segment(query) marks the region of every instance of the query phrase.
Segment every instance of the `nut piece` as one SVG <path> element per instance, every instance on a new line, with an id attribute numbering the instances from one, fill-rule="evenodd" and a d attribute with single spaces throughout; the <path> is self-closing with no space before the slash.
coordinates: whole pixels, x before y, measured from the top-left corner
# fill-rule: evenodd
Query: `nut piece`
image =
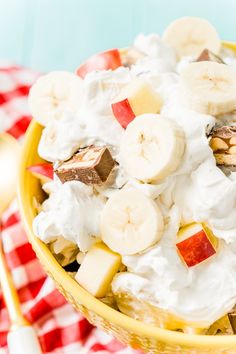
<path id="1" fill-rule="evenodd" d="M 236 126 L 223 126 L 216 129 L 211 133 L 211 139 L 209 143 L 210 146 L 213 150 L 217 165 L 221 167 L 223 171 L 227 174 L 235 170 L 236 166 Z"/>
<path id="2" fill-rule="evenodd" d="M 224 64 L 224 61 L 218 56 L 209 50 L 208 49 L 204 49 L 200 55 L 196 60 L 196 62 L 205 61 L 213 61 L 219 63 Z"/>
<path id="3" fill-rule="evenodd" d="M 107 147 L 101 147 L 90 146 L 80 150 L 76 153 L 68 160 L 61 163 L 55 171 L 55 172 L 63 184 L 64 182 L 75 180 L 80 181 L 88 185 L 101 184 L 106 181 L 115 164 L 110 152 Z"/>
<path id="4" fill-rule="evenodd" d="M 227 150 L 228 148 L 228 146 L 226 142 L 220 138 L 216 137 L 213 137 L 210 141 L 210 147 L 211 147 L 213 151 L 223 150 Z"/>
<path id="5" fill-rule="evenodd" d="M 236 155 L 229 155 L 222 153 L 223 154 L 218 153 L 220 154 L 214 154 L 216 161 L 217 165 L 232 166 L 236 166 Z"/>
<path id="6" fill-rule="evenodd" d="M 232 136 L 234 137 L 230 138 L 229 143 L 231 145 L 236 145 L 236 136 Z"/>
<path id="7" fill-rule="evenodd" d="M 236 154 L 236 146 L 231 146 L 228 151 L 228 153 L 232 155 Z"/>
<path id="8" fill-rule="evenodd" d="M 224 139 L 229 139 L 235 136 L 236 138 L 236 126 L 222 126 L 222 127 L 215 129 L 212 133 L 212 137 L 218 137 Z"/>

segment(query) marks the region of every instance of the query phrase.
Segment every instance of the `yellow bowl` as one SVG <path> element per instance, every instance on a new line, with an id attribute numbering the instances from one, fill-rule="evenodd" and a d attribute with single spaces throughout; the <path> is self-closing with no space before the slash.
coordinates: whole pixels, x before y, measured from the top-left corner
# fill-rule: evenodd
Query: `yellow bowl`
<path id="1" fill-rule="evenodd" d="M 57 262 L 45 244 L 38 239 L 34 234 L 32 230 L 32 221 L 36 214 L 36 209 L 32 199 L 35 197 L 40 201 L 44 198 L 39 181 L 26 170 L 27 167 L 40 161 L 42 161 L 38 155 L 37 150 L 38 145 L 41 135 L 42 127 L 33 120 L 26 134 L 20 166 L 18 186 L 18 198 L 21 215 L 28 238 L 41 263 L 48 275 L 53 278 L 58 289 L 73 306 L 85 316 L 92 324 L 113 335 L 122 342 L 135 348 L 139 348 L 145 352 L 154 353 L 161 353 L 202 354 L 206 353 L 231 354 L 236 354 L 236 335 L 217 336 L 197 335 L 188 334 L 162 329 L 133 319 L 109 307 L 94 297 L 76 283 Z M 226 46 L 236 51 L 236 44 L 226 42 Z"/>

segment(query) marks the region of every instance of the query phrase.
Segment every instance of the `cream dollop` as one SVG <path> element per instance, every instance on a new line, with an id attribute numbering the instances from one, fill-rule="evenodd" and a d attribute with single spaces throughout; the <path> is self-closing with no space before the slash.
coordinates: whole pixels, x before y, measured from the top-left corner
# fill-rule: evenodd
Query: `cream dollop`
<path id="1" fill-rule="evenodd" d="M 87 75 L 83 81 L 83 99 L 79 108 L 80 114 L 87 114 L 88 112 L 92 112 L 96 114 L 108 115 L 112 115 L 111 104 L 114 100 L 119 94 L 121 89 L 126 85 L 132 80 L 133 76 L 128 68 L 120 67 L 115 70 L 101 71 L 93 71 Z"/>
<path id="2" fill-rule="evenodd" d="M 134 46 L 140 51 L 146 55 L 137 61 L 135 65 L 132 66 L 131 70 L 132 74 L 139 76 L 145 73 L 158 74 L 175 70 L 176 60 L 176 55 L 174 50 L 166 45 L 157 34 L 151 34 L 147 35 L 141 34 L 134 40 Z"/>
<path id="3" fill-rule="evenodd" d="M 59 235 L 70 241 L 76 243 L 82 252 L 87 252 L 95 240 L 95 238 L 100 238 L 100 231 L 99 227 L 100 223 L 100 213 L 104 205 L 105 201 L 103 198 L 93 195 L 93 188 L 76 181 L 69 182 L 62 184 L 58 179 L 45 185 L 47 192 L 50 193 L 49 198 L 43 203 L 42 210 L 35 218 L 33 224 L 33 228 L 34 232 L 43 242 L 48 243 L 55 240 Z"/>
<path id="4" fill-rule="evenodd" d="M 141 34 L 136 37 L 134 42 L 134 46 L 139 50 L 151 58 L 157 58 L 158 60 L 162 60 L 166 62 L 172 69 L 174 69 L 176 64 L 177 59 L 176 54 L 174 49 L 166 45 L 162 40 L 159 35 L 155 34 L 156 33 L 152 33 L 148 35 Z"/>

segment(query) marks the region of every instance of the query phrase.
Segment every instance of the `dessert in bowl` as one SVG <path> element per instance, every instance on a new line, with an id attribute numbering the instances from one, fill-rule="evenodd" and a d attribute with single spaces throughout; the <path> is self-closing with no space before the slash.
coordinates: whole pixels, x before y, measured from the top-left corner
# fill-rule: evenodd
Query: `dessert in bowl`
<path id="1" fill-rule="evenodd" d="M 30 239 L 45 268 L 53 277 L 65 295 L 94 323 L 111 332 L 130 345 L 157 352 L 224 352 L 235 349 L 234 307 L 236 300 L 235 258 L 236 212 L 235 158 L 236 62 L 230 44 L 223 46 L 214 27 L 204 20 L 196 18 L 184 18 L 176 21 L 167 28 L 162 38 L 154 34 L 138 36 L 133 46 L 122 50 L 111 50 L 92 57 L 74 73 L 54 72 L 39 78 L 28 96 L 32 115 L 44 128 L 33 122 L 27 135 L 21 168 L 20 193 L 21 208 Z M 192 334 L 208 334 L 200 337 Z"/>

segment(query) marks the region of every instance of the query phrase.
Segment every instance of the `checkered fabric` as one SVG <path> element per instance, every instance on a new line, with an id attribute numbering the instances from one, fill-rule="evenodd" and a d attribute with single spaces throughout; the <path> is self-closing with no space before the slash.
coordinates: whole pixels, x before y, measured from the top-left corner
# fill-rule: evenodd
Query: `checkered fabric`
<path id="1" fill-rule="evenodd" d="M 77 354 L 85 354 L 96 353 L 107 354 L 111 353 L 118 354 L 134 354 L 139 352 L 126 347 L 115 339 L 94 327 L 80 314 L 76 312 L 73 308 L 55 288 L 53 281 L 43 271 L 28 241 L 21 223 L 16 201 L 15 200 L 2 217 L 2 238 L 8 266 L 12 273 L 13 279 L 18 292 L 23 311 L 26 317 L 33 325 L 39 337 L 41 344 L 44 353 Z M 21 141 L 31 119 L 27 104 L 27 97 L 30 87 L 39 75 L 38 73 L 21 67 L 11 66 L 0 67 L 0 131 L 6 131 Z M 0 354 L 7 354 L 7 334 L 9 327 L 9 320 L 0 289 Z"/>

